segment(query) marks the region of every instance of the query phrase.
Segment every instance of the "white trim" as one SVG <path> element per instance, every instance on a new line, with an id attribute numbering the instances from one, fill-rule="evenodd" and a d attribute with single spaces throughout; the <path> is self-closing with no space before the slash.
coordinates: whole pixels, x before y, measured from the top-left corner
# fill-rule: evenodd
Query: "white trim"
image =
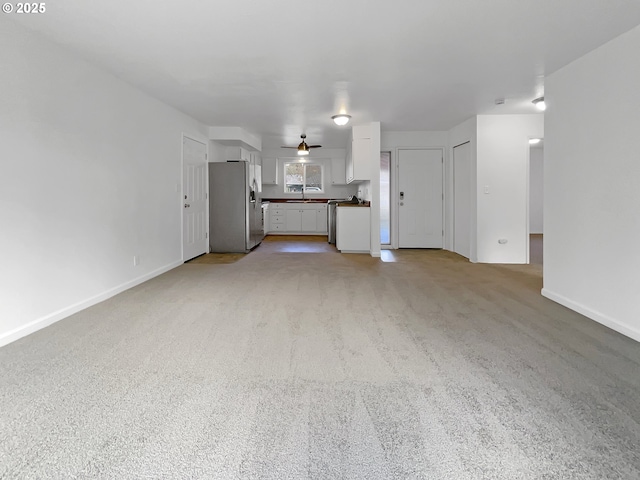
<path id="1" fill-rule="evenodd" d="M 553 292 L 547 289 L 543 288 L 540 293 L 545 297 L 555 302 L 579 313 L 590 319 L 637 341 L 640 342 L 640 331 L 608 316 L 583 305 L 573 301 L 559 294 Z"/>
<path id="2" fill-rule="evenodd" d="M 114 296 L 149 280 L 181 265 L 183 261 L 177 261 L 122 284 L 92 297 L 64 308 L 5 333 L 0 336 L 0 347 L 4 346 L 72 315 L 80 311 L 95 305 Z"/>

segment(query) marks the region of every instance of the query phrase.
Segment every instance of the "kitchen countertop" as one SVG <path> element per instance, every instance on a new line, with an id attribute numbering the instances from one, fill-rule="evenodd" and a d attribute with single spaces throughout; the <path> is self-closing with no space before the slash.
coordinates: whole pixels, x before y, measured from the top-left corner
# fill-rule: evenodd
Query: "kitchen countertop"
<path id="1" fill-rule="evenodd" d="M 361 204 L 357 204 L 345 202 L 346 203 L 337 203 L 336 206 L 341 207 L 370 207 L 370 202 L 365 202 Z"/>
<path id="2" fill-rule="evenodd" d="M 330 200 L 345 200 L 343 199 L 307 199 L 303 200 L 299 199 L 273 199 L 262 199 L 263 203 L 317 203 L 321 204 L 326 203 Z M 335 206 L 362 207 L 370 207 L 370 202 L 364 202 L 360 204 L 356 204 L 345 201 L 343 202 L 338 201 Z"/>
<path id="3" fill-rule="evenodd" d="M 302 203 L 303 200 L 299 198 L 263 198 L 263 202 L 280 203 Z M 304 199 L 305 203 L 326 203 L 331 199 L 325 198 L 323 199 L 313 198 L 311 199 Z"/>

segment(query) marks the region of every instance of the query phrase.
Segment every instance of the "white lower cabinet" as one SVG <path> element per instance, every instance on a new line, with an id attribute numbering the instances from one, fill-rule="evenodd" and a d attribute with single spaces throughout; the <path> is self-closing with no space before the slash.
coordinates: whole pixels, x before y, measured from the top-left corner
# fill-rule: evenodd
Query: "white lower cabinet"
<path id="1" fill-rule="evenodd" d="M 271 203 L 269 206 L 269 223 L 268 221 L 269 228 L 268 232 L 284 232 L 285 230 L 286 204 L 280 203 Z"/>
<path id="2" fill-rule="evenodd" d="M 322 204 L 317 207 L 316 214 L 316 232 L 321 233 L 328 233 L 327 210 L 327 204 Z"/>
<path id="3" fill-rule="evenodd" d="M 301 231 L 306 232 L 316 232 L 316 220 L 317 212 L 315 208 L 313 209 L 304 209 L 300 211 L 301 215 Z"/>
<path id="4" fill-rule="evenodd" d="M 298 232 L 302 230 L 302 223 L 301 210 L 297 209 L 287 209 L 286 212 L 286 226 L 285 231 Z"/>
<path id="5" fill-rule="evenodd" d="M 337 249 L 344 253 L 370 253 L 370 208 L 366 207 L 337 207 L 336 218 L 336 245 Z"/>
<path id="6" fill-rule="evenodd" d="M 291 203 L 272 203 L 270 206 L 270 233 L 287 233 L 298 234 L 302 233 L 311 234 L 327 234 L 327 203 L 307 204 L 295 203 Z"/>

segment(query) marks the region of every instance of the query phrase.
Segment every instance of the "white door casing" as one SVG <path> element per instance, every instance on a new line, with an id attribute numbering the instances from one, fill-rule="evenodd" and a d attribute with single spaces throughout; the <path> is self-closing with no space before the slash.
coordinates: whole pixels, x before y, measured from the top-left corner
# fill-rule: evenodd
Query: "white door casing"
<path id="1" fill-rule="evenodd" d="M 471 218 L 471 147 L 469 142 L 453 147 L 454 216 L 453 241 L 453 251 L 467 258 L 470 258 Z"/>
<path id="2" fill-rule="evenodd" d="M 207 224 L 207 197 L 206 186 L 207 172 L 206 145 L 202 143 L 187 137 L 183 137 L 183 194 L 182 198 L 183 220 L 183 261 L 187 261 L 208 251 Z"/>
<path id="3" fill-rule="evenodd" d="M 441 149 L 398 149 L 398 192 L 397 196 L 398 208 L 399 241 L 398 246 L 402 248 L 443 248 L 443 154 Z"/>

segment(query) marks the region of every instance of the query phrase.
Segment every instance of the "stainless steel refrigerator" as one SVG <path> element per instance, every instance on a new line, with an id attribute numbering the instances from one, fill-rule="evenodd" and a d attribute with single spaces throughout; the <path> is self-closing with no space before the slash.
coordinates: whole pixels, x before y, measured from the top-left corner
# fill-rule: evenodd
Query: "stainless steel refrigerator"
<path id="1" fill-rule="evenodd" d="M 264 227 L 261 190 L 261 166 L 245 161 L 230 162 L 220 163 L 209 163 L 209 235 L 211 252 L 247 252 L 259 244 L 264 237 Z"/>

